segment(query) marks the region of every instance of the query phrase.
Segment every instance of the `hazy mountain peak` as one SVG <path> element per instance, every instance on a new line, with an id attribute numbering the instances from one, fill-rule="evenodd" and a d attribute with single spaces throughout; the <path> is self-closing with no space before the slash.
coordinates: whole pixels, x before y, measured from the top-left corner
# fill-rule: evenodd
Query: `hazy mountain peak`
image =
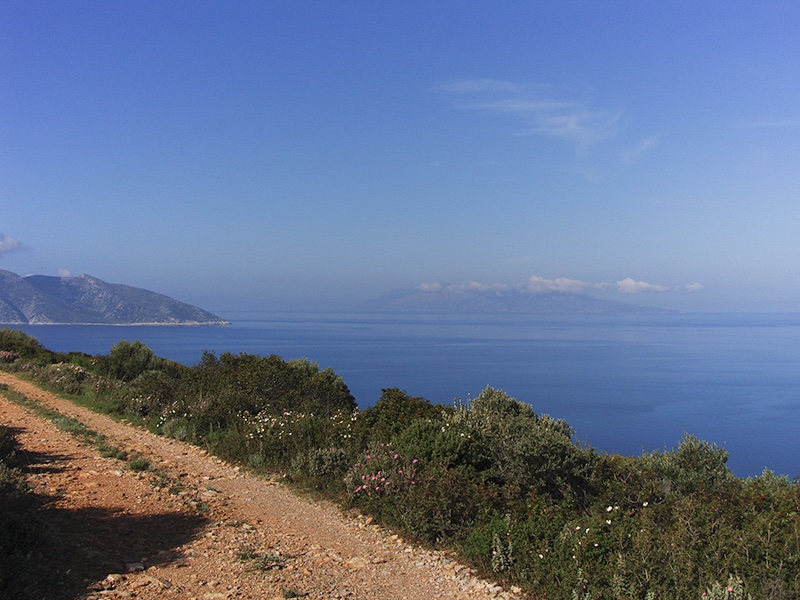
<path id="1" fill-rule="evenodd" d="M 564 291 L 543 291 L 533 292 L 519 288 L 447 286 L 433 288 L 428 287 L 415 289 L 397 290 L 365 304 L 364 308 L 382 311 L 462 313 L 541 313 L 549 314 L 572 313 L 624 314 L 629 313 L 657 313 L 670 312 L 663 309 L 648 307 L 602 299 L 583 293 Z"/>
<path id="2" fill-rule="evenodd" d="M 11 272 L 0 269 L 0 323 L 15 324 L 107 324 L 119 325 L 142 324 L 178 325 L 225 324 L 225 320 L 202 309 L 154 292 L 122 284 L 111 284 L 90 275 L 66 276 L 33 275 L 22 277 Z"/>

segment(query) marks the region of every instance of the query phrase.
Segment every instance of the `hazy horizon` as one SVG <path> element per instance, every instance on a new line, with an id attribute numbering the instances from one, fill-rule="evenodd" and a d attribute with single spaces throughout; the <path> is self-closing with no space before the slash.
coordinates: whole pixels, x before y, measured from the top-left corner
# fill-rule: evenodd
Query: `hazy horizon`
<path id="1" fill-rule="evenodd" d="M 343 310 L 396 289 L 569 290 L 633 304 L 694 312 L 800 312 L 800 75 L 800 5 L 791 2 L 557 3 L 546 2 L 468 3 L 272 2 L 200 3 L 172 2 L 1 3 L 0 7 L 0 248 L 0 268 L 22 275 L 85 274 L 162 293 L 214 312 L 242 310 Z"/>

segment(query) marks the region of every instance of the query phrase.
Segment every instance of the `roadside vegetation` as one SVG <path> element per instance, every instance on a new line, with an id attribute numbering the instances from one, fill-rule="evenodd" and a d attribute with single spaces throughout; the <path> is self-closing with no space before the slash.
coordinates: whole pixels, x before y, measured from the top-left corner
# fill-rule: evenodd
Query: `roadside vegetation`
<path id="1" fill-rule="evenodd" d="M 786 600 L 800 597 L 800 482 L 766 471 L 758 477 L 738 479 L 727 468 L 727 451 L 688 434 L 671 450 L 632 457 L 601 453 L 573 442 L 570 425 L 536 411 L 499 390 L 487 388 L 473 399 L 443 407 L 393 388 L 385 389 L 374 406 L 360 411 L 342 378 L 306 360 L 285 361 L 277 356 L 205 353 L 191 368 L 160 358 L 140 342 L 119 342 L 104 356 L 52 353 L 18 330 L 0 329 L 0 365 L 85 405 L 165 435 L 200 445 L 221 457 L 259 472 L 279 473 L 287 482 L 372 516 L 376 520 L 430 546 L 451 549 L 490 578 L 525 589 L 533 598 L 620 599 L 724 598 Z M 9 516 L 4 497 L 0 503 L 0 527 Z M 19 485 L 0 483 L 16 494 Z"/>
<path id="2" fill-rule="evenodd" d="M 17 454 L 19 449 L 13 429 L 0 425 L 0 595 L 17 570 L 26 560 L 39 544 L 42 537 L 42 525 L 37 512 L 42 502 L 28 488 L 23 472 L 19 468 L 22 462 Z"/>

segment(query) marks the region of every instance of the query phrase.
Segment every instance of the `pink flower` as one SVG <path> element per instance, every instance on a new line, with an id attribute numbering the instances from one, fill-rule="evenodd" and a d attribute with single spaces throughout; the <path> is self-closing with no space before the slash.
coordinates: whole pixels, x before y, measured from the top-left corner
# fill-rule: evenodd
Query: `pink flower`
<path id="1" fill-rule="evenodd" d="M 734 588 L 730 586 L 727 588 L 727 592 L 730 593 L 731 593 L 735 590 L 732 589 Z"/>
<path id="2" fill-rule="evenodd" d="M 416 458 L 412 460 L 412 464 L 415 464 L 419 462 L 418 459 L 416 459 Z"/>
<path id="3" fill-rule="evenodd" d="M 395 453 L 393 456 L 393 457 L 396 461 L 399 457 L 399 454 Z"/>

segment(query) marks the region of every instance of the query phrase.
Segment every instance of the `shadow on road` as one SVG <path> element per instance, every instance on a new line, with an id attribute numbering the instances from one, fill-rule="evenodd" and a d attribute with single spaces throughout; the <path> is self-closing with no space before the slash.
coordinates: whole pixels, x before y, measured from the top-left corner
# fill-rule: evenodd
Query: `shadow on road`
<path id="1" fill-rule="evenodd" d="M 91 585 L 112 573 L 124 573 L 130 563 L 141 563 L 145 566 L 161 566 L 182 558 L 179 548 L 192 540 L 208 521 L 201 514 L 179 511 L 142 515 L 128 513 L 121 510 L 93 507 L 66 509 L 58 506 L 59 493 L 43 494 L 0 485 L 0 598 L 73 599 L 83 597 Z M 58 470 L 64 457 L 54 455 L 17 453 L 15 462 L 31 473 Z"/>

